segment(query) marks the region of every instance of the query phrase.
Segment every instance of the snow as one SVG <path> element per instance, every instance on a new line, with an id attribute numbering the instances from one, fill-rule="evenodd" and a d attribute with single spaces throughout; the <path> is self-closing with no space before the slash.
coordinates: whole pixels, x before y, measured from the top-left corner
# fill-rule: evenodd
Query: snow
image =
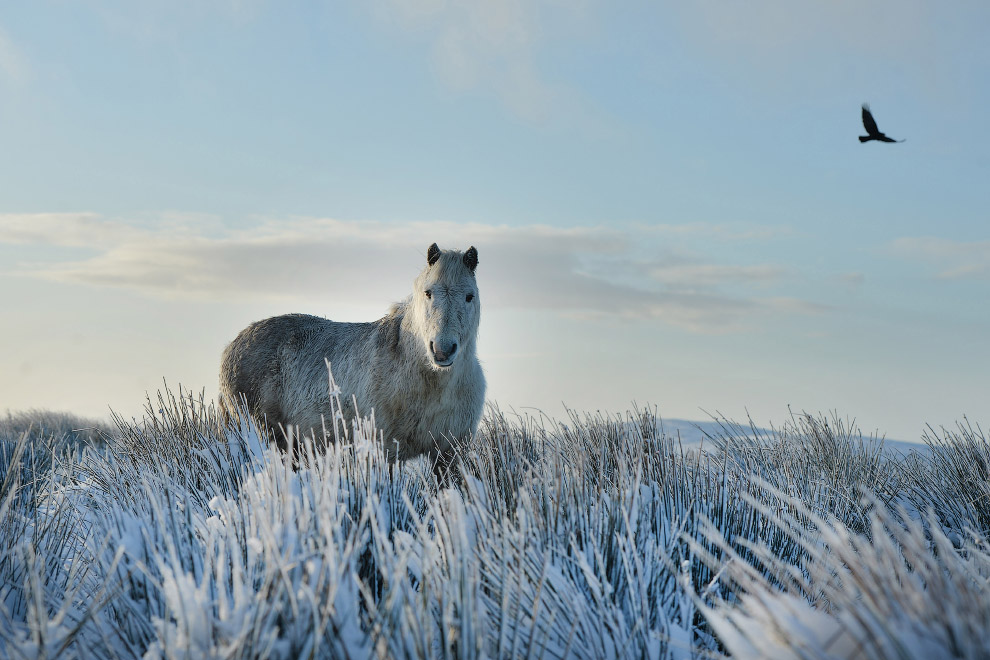
<path id="1" fill-rule="evenodd" d="M 249 421 L 225 429 L 204 410 L 163 409 L 156 423 L 123 425 L 110 451 L 90 452 L 42 461 L 27 440 L 0 439 L 0 657 L 213 658 L 375 658 L 472 657 L 597 658 L 784 657 L 975 657 L 990 654 L 990 567 L 983 505 L 960 489 L 982 486 L 945 476 L 987 450 L 982 435 L 954 436 L 943 451 L 902 462 L 836 421 L 802 416 L 780 431 L 722 424 L 700 431 L 716 451 L 682 452 L 692 441 L 675 422 L 640 416 L 580 419 L 556 426 L 494 414 L 462 456 L 460 479 L 440 487 L 422 461 L 391 467 L 377 448 L 372 418 L 351 426 L 346 441 L 311 455 L 298 470 L 264 442 Z"/>

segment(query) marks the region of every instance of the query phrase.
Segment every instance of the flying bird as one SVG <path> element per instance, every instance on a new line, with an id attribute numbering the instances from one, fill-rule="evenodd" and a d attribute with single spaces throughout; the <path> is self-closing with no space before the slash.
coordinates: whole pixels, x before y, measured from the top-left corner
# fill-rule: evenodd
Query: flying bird
<path id="1" fill-rule="evenodd" d="M 867 104 L 863 104 L 862 109 L 862 120 L 865 128 L 868 135 L 859 137 L 860 142 L 863 143 L 871 140 L 875 140 L 892 143 L 901 142 L 905 140 L 896 140 L 891 138 L 880 132 Z"/>

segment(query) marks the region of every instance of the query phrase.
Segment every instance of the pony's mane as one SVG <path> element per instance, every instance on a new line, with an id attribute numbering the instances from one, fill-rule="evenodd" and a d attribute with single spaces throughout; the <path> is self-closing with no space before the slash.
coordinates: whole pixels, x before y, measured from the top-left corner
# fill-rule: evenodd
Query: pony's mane
<path id="1" fill-rule="evenodd" d="M 405 300 L 393 303 L 389 308 L 384 318 L 385 319 L 401 318 L 404 314 L 411 301 L 411 296 Z"/>

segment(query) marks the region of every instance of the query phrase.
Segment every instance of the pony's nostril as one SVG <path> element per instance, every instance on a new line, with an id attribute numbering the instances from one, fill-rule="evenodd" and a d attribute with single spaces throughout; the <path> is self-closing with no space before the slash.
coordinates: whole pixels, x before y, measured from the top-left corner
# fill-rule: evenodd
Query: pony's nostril
<path id="1" fill-rule="evenodd" d="M 429 348 L 433 358 L 438 363 L 444 363 L 450 361 L 455 353 L 458 347 L 456 342 L 451 344 L 448 348 L 444 348 L 443 344 L 439 344 L 431 340 L 429 343 Z"/>

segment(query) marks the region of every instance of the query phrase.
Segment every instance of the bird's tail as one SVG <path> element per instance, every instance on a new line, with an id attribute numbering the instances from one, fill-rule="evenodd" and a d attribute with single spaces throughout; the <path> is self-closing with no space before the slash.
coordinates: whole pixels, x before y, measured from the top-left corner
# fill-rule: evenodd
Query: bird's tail
<path id="1" fill-rule="evenodd" d="M 860 142 L 862 143 L 870 140 L 874 138 L 867 136 L 858 136 Z"/>

